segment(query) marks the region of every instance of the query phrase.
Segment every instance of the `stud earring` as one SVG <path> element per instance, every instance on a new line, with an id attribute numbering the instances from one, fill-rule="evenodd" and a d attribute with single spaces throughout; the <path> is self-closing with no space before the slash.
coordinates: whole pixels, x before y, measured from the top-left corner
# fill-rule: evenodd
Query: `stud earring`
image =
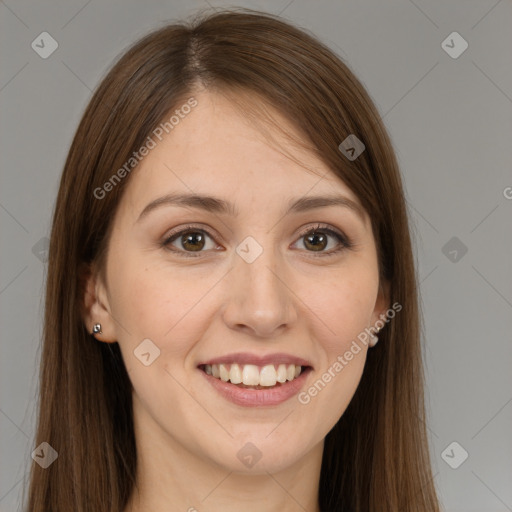
<path id="1" fill-rule="evenodd" d="M 93 326 L 92 334 L 100 334 L 102 333 L 101 328 L 101 324 L 97 323 Z"/>
<path id="2" fill-rule="evenodd" d="M 369 345 L 370 347 L 374 347 L 377 343 L 379 339 L 376 335 L 372 334 L 370 334 L 370 338 Z M 377 333 L 380 331 L 376 331 Z"/>

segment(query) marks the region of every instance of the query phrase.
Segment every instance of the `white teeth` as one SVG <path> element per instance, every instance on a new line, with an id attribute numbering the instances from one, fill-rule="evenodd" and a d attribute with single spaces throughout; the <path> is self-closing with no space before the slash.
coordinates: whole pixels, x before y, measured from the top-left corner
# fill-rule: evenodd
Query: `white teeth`
<path id="1" fill-rule="evenodd" d="M 287 381 L 292 381 L 300 375 L 302 370 L 301 366 L 292 364 L 288 365 L 284 364 L 274 365 L 271 364 L 260 367 L 251 364 L 241 365 L 235 363 L 231 364 L 221 364 L 205 365 L 204 370 L 207 374 L 226 382 L 230 381 L 233 384 L 243 384 L 249 386 L 258 386 L 271 387 L 276 385 L 276 383 L 284 383 Z"/>
<path id="2" fill-rule="evenodd" d="M 253 385 L 255 386 L 260 384 L 260 373 L 258 367 L 254 365 L 244 365 L 242 373 L 243 384 L 248 385 Z"/>
<path id="3" fill-rule="evenodd" d="M 219 367 L 220 379 L 226 382 L 229 380 L 230 375 L 228 370 L 224 364 L 220 364 Z"/>
<path id="4" fill-rule="evenodd" d="M 237 384 L 242 383 L 242 372 L 239 365 L 237 364 L 232 364 L 230 370 L 229 379 L 233 384 Z"/>
<path id="5" fill-rule="evenodd" d="M 260 378 L 259 384 L 262 386 L 274 386 L 276 383 L 276 376 L 277 378 L 276 371 L 274 365 L 265 365 L 261 370 L 259 380 Z"/>
<path id="6" fill-rule="evenodd" d="M 283 383 L 286 382 L 287 378 L 287 370 L 286 365 L 282 364 L 278 366 L 276 378 L 277 382 Z"/>

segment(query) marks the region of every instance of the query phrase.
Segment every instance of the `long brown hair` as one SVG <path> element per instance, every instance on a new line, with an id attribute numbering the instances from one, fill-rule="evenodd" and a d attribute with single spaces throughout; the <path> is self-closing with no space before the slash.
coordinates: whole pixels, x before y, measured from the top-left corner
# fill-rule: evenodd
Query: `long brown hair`
<path id="1" fill-rule="evenodd" d="M 421 328 L 415 270 L 405 200 L 397 161 L 389 138 L 377 110 L 361 83 L 341 60 L 314 37 L 272 15 L 244 9 L 201 13 L 188 24 L 169 24 L 150 33 L 127 50 L 102 81 L 88 105 L 72 142 L 63 172 L 55 208 L 49 253 L 37 427 L 35 446 L 47 441 L 59 454 L 58 459 L 46 470 L 32 463 L 28 499 L 29 512 L 123 512 L 135 483 L 137 458 L 132 413 L 132 387 L 117 344 L 96 342 L 83 324 L 83 276 L 90 263 L 102 267 L 114 215 L 129 176 L 117 183 L 101 200 L 93 195 L 144 143 L 155 128 L 200 85 L 208 89 L 243 91 L 262 99 L 292 121 L 312 151 L 350 187 L 370 215 L 378 253 L 381 279 L 390 283 L 390 305 L 398 301 L 403 310 L 380 332 L 378 345 L 368 352 L 366 365 L 356 393 L 342 417 L 326 437 L 320 479 L 319 503 L 322 511 L 439 512 L 439 507 L 433 482 L 425 427 L 424 382 L 420 340 Z M 363 153 L 351 162 L 339 149 L 340 142 L 353 133 L 366 145 Z"/>

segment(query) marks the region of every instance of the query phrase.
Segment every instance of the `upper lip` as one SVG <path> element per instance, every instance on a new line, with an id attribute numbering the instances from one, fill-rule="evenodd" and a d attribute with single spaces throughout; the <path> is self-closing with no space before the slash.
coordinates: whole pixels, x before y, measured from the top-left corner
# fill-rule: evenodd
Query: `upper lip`
<path id="1" fill-rule="evenodd" d="M 276 353 L 264 355 L 258 355 L 245 352 L 237 352 L 213 358 L 200 363 L 198 366 L 204 365 L 223 364 L 231 364 L 235 363 L 242 364 L 252 364 L 258 366 L 263 366 L 271 364 L 293 364 L 299 366 L 312 366 L 310 362 L 304 359 L 291 354 L 283 353 Z"/>

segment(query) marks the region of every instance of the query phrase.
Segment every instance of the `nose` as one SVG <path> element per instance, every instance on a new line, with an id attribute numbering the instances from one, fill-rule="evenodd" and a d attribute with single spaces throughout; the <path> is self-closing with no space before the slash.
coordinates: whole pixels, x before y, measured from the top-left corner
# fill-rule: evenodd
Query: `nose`
<path id="1" fill-rule="evenodd" d="M 231 329 L 239 331 L 255 337 L 268 338 L 278 336 L 288 329 L 297 321 L 296 296 L 293 290 L 291 281 L 282 264 L 278 264 L 280 259 L 270 250 L 265 250 L 252 264 L 235 254 L 234 269 L 228 274 L 227 293 L 228 298 L 223 315 L 224 321 Z"/>

